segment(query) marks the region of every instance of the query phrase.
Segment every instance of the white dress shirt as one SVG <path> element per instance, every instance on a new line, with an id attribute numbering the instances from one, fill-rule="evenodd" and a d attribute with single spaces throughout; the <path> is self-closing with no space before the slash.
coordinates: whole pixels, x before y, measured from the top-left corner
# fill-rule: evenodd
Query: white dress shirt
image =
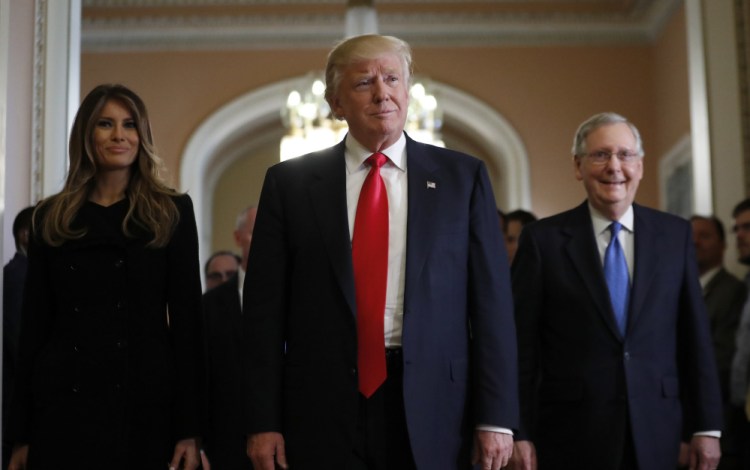
<path id="1" fill-rule="evenodd" d="M 633 221 L 634 219 L 632 206 L 631 205 L 618 221 L 622 225 L 622 229 L 618 232 L 618 239 L 623 250 L 628 269 L 630 285 L 632 285 L 634 258 L 634 237 L 633 233 L 634 226 Z M 613 221 L 610 220 L 597 211 L 589 203 L 589 207 L 601 262 L 604 263 L 606 249 L 609 244 L 611 237 L 610 225 Z"/>
<path id="2" fill-rule="evenodd" d="M 381 168 L 380 173 L 385 185 L 388 200 L 389 222 L 388 264 L 384 325 L 385 347 L 401 347 L 405 274 L 405 265 L 407 209 L 406 140 L 403 133 L 399 140 L 390 147 L 381 151 L 389 159 Z M 351 135 L 347 133 L 345 147 L 347 208 L 349 225 L 350 241 L 353 233 L 357 206 L 361 189 L 370 167 L 364 163 L 373 153 L 356 141 Z"/>

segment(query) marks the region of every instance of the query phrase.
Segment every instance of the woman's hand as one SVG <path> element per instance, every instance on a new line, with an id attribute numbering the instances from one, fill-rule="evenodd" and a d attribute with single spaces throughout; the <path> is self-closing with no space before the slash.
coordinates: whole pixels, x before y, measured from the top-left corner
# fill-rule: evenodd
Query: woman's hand
<path id="1" fill-rule="evenodd" d="M 194 470 L 198 468 L 201 462 L 200 451 L 199 453 L 200 446 L 197 438 L 188 438 L 177 442 L 172 460 L 169 469 L 172 470 Z"/>
<path id="2" fill-rule="evenodd" d="M 25 470 L 27 467 L 27 461 L 28 457 L 29 445 L 25 445 L 14 448 L 9 462 L 8 470 Z"/>

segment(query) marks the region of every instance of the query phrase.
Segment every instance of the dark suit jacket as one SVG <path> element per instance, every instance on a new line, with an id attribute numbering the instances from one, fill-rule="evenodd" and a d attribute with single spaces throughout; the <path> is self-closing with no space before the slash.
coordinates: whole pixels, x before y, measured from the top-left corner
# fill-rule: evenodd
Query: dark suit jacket
<path id="1" fill-rule="evenodd" d="M 736 348 L 736 335 L 741 313 L 747 296 L 747 289 L 745 283 L 738 279 L 723 268 L 712 278 L 704 288 L 704 298 L 708 313 L 717 366 L 719 373 L 723 397 L 728 403 L 729 393 L 728 387 L 731 364 Z"/>
<path id="2" fill-rule="evenodd" d="M 208 399 L 208 421 L 204 435 L 204 447 L 213 470 L 245 470 L 253 469 L 245 451 L 246 439 L 242 417 L 242 380 L 241 353 L 242 331 L 242 314 L 237 274 L 226 282 L 206 292 L 203 296 L 203 329 L 206 341 L 206 368 L 208 375 L 207 395 Z"/>
<path id="3" fill-rule="evenodd" d="M 707 319 L 698 279 L 690 225 L 682 219 L 634 204 L 635 259 L 626 338 L 622 337 L 615 324 L 587 203 L 524 228 L 512 272 L 519 345 L 522 427 L 519 437 L 536 443 L 540 468 L 572 468 L 604 470 L 619 470 L 627 431 L 631 428 L 633 442 L 640 470 L 675 469 L 683 423 L 683 408 L 690 410 L 692 427 L 688 432 L 721 430 L 721 402 Z"/>
<path id="4" fill-rule="evenodd" d="M 213 470 L 248 470 L 253 467 L 246 453 L 246 438 L 242 417 L 241 379 L 242 371 L 241 364 L 242 318 L 237 275 L 226 282 L 206 292 L 203 297 L 204 333 L 206 344 L 206 359 L 208 379 L 207 395 L 208 401 L 207 424 L 204 436 L 204 446 Z"/>
<path id="5" fill-rule="evenodd" d="M 246 382 L 247 433 L 274 431 L 283 432 L 291 467 L 344 469 L 344 459 L 350 458 L 358 403 L 356 356 L 356 309 L 346 202 L 344 142 L 330 149 L 277 165 L 268 170 L 261 195 L 245 285 Z M 468 468 L 472 430 L 478 423 L 514 428 L 518 425 L 516 348 L 508 270 L 493 195 L 484 165 L 476 159 L 451 151 L 415 142 L 407 137 L 408 212 L 403 330 L 404 398 L 410 442 L 418 468 Z"/>

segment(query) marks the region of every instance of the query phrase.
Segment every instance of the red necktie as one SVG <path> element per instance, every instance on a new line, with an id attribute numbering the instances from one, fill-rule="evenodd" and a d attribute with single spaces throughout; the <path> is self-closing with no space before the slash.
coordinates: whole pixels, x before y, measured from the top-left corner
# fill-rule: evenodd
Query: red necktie
<path id="1" fill-rule="evenodd" d="M 357 316 L 359 390 L 368 399 L 386 379 L 384 327 L 384 317 L 387 277 L 389 229 L 388 201 L 385 186 L 380 175 L 380 167 L 387 161 L 387 157 L 380 153 L 375 153 L 366 160 L 371 167 L 361 189 L 356 212 L 352 242 L 352 253 L 356 296 Z"/>

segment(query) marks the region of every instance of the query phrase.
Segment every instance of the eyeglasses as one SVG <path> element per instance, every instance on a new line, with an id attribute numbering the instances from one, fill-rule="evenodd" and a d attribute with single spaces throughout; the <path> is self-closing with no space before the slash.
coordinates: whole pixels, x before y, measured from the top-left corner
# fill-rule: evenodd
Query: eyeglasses
<path id="1" fill-rule="evenodd" d="M 744 222 L 746 223 L 737 224 L 733 226 L 733 232 L 736 233 L 743 231 L 743 232 L 750 231 L 750 222 Z"/>
<path id="2" fill-rule="evenodd" d="M 616 157 L 620 162 L 622 164 L 632 164 L 641 159 L 643 155 L 625 150 L 615 152 L 603 150 L 598 150 L 585 155 L 593 165 L 604 165 L 608 163 L 612 157 Z"/>

